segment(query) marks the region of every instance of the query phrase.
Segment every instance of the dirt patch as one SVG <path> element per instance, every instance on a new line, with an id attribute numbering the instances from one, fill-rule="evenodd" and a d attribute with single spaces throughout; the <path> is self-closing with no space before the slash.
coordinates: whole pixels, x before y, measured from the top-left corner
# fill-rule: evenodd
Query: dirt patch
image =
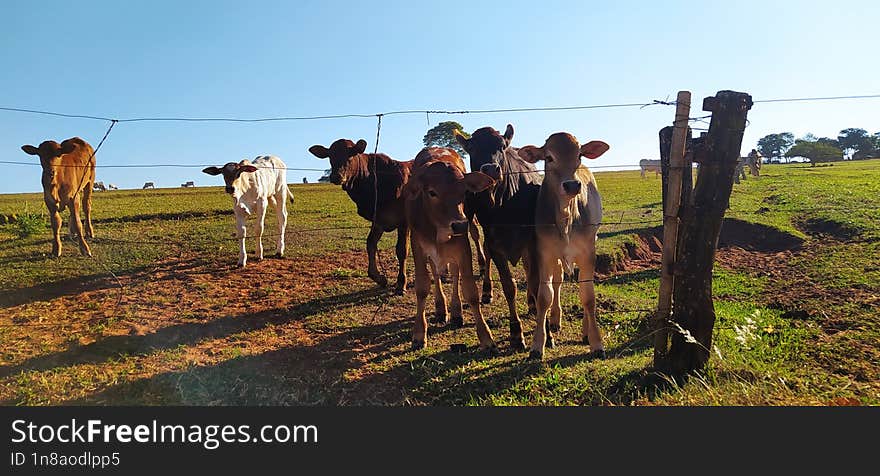
<path id="1" fill-rule="evenodd" d="M 829 238 L 841 241 L 849 241 L 855 239 L 860 235 L 862 230 L 856 227 L 834 220 L 823 218 L 817 218 L 813 217 L 797 221 L 798 228 L 808 235 L 821 238 Z"/>

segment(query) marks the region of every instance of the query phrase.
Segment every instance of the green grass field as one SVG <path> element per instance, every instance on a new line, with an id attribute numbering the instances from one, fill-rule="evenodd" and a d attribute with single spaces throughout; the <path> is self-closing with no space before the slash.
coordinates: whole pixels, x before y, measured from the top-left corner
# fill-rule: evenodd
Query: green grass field
<path id="1" fill-rule="evenodd" d="M 393 296 L 366 279 L 366 222 L 354 214 L 355 207 L 340 188 L 324 184 L 292 185 L 296 203 L 290 208 L 287 255 L 281 260 L 250 261 L 247 269 L 237 270 L 230 201 L 220 187 L 109 191 L 94 194 L 94 259 L 80 257 L 74 243 L 65 238 L 62 258 L 50 258 L 50 233 L 41 194 L 0 195 L 0 216 L 16 215 L 17 222 L 0 225 L 0 403 L 7 405 L 239 405 L 773 405 L 880 404 L 880 160 L 825 165 L 766 165 L 761 174 L 735 186 L 715 266 L 714 295 L 718 317 L 710 363 L 703 373 L 682 383 L 659 379 L 650 372 L 652 350 L 647 320 L 657 298 L 659 255 L 651 250 L 650 233 L 661 219 L 659 178 L 640 179 L 638 172 L 597 172 L 605 210 L 599 252 L 604 271 L 597 287 L 600 321 L 610 358 L 601 362 L 584 359 L 589 349 L 579 344 L 580 312 L 574 284 L 563 285 L 564 318 L 556 349 L 548 349 L 543 363 L 527 362 L 525 352 L 511 352 L 507 343 L 506 305 L 496 282 L 494 302 L 484 309 L 502 353 L 494 357 L 479 352 L 469 311 L 462 329 L 431 325 L 426 350 L 409 350 L 415 295 Z M 393 250 L 395 236 L 387 233 L 381 242 L 383 268 L 390 279 L 396 266 Z M 534 325 L 519 294 L 528 342 Z M 274 214 L 269 210 L 266 233 L 276 233 Z M 274 252 L 274 237 L 264 238 L 267 254 Z M 467 344 L 466 352 L 451 351 L 454 343 Z"/>

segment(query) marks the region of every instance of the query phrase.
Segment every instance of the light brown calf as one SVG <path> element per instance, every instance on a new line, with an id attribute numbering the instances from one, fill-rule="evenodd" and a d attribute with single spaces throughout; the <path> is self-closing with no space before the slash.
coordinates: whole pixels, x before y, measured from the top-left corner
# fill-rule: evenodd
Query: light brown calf
<path id="1" fill-rule="evenodd" d="M 472 254 L 468 236 L 469 222 L 464 214 L 463 205 L 466 192 L 478 193 L 494 185 L 494 181 L 488 176 L 479 172 L 465 173 L 464 161 L 453 149 L 426 146 L 416 157 L 413 164 L 412 175 L 404 188 L 406 218 L 411 234 L 411 244 L 415 265 L 415 285 L 417 300 L 417 308 L 412 337 L 412 345 L 414 349 L 424 348 L 427 340 L 427 321 L 425 317 L 425 302 L 429 291 L 431 280 L 428 274 L 428 265 L 432 268 L 435 277 L 449 263 L 452 280 L 452 317 L 454 325 L 462 325 L 462 306 L 459 294 L 459 280 L 462 288 L 461 292 L 468 303 L 475 319 L 477 335 L 482 349 L 497 351 L 496 345 L 481 312 L 480 301 L 473 272 Z M 435 304 L 438 315 L 445 315 L 445 298 L 438 278 L 435 289 Z"/>
<path id="2" fill-rule="evenodd" d="M 70 207 L 70 219 L 69 228 L 72 239 L 78 240 L 80 251 L 83 255 L 92 255 L 84 237 L 93 238 L 94 232 L 91 220 L 91 198 L 95 176 L 95 160 L 93 147 L 78 136 L 63 141 L 60 145 L 52 140 L 42 142 L 39 147 L 25 145 L 21 147 L 25 153 L 39 156 L 42 167 L 42 182 L 45 202 L 50 215 L 53 233 L 53 254 L 57 257 L 61 255 L 60 231 L 62 222 L 61 213 L 65 208 Z M 85 231 L 80 219 L 80 203 L 84 211 L 86 224 Z"/>
<path id="3" fill-rule="evenodd" d="M 575 264 L 578 268 L 579 292 L 583 309 L 582 340 L 591 347 L 590 358 L 605 358 L 604 349 L 596 318 L 596 305 L 594 285 L 595 249 L 598 229 L 602 213 L 601 199 L 593 175 L 580 161 L 581 156 L 591 159 L 597 158 L 610 148 L 605 142 L 592 141 L 580 146 L 576 138 L 569 133 L 559 132 L 551 135 L 542 147 L 528 146 L 519 149 L 519 156 L 533 163 L 544 159 L 544 178 L 539 192 L 536 210 L 537 260 L 539 268 L 536 322 L 530 358 L 539 359 L 543 358 L 545 343 L 560 326 L 561 312 L 559 297 L 563 265 L 571 275 Z M 549 321 L 545 321 L 552 301 L 553 306 Z"/>

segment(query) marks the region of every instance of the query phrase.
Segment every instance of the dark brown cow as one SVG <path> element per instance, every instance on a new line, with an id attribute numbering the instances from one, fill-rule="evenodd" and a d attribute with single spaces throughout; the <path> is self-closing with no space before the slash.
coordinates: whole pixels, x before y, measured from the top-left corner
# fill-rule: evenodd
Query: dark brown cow
<path id="1" fill-rule="evenodd" d="M 452 278 L 452 308 L 453 324 L 462 325 L 462 305 L 459 293 L 459 281 L 463 287 L 462 292 L 474 316 L 480 348 L 495 352 L 497 348 L 480 309 L 480 300 L 473 272 L 472 253 L 468 235 L 470 223 L 465 215 L 463 206 L 466 192 L 477 193 L 489 188 L 495 183 L 492 178 L 479 172 L 465 173 L 465 165 L 460 156 L 453 149 L 437 147 L 426 147 L 415 157 L 412 176 L 404 190 L 406 201 L 406 217 L 411 233 L 411 243 L 415 265 L 415 285 L 417 300 L 417 308 L 412 337 L 413 349 L 425 348 L 427 338 L 427 322 L 425 316 L 425 302 L 429 291 L 430 281 L 427 267 L 431 267 L 436 278 L 437 271 L 449 265 Z M 445 308 L 445 297 L 437 279 L 434 302 L 438 309 Z"/>
<path id="2" fill-rule="evenodd" d="M 69 227 L 71 238 L 77 240 L 82 255 L 93 256 L 84 237 L 94 238 L 94 232 L 91 220 L 91 199 L 95 178 L 95 165 L 94 148 L 78 136 L 65 140 L 60 144 L 52 140 L 42 142 L 39 147 L 24 145 L 20 148 L 27 154 L 39 156 L 42 167 L 42 183 L 45 202 L 50 215 L 53 233 L 53 253 L 56 257 L 61 256 L 61 248 L 60 231 L 62 223 L 61 212 L 70 207 L 70 220 Z M 86 226 L 84 231 L 80 216 L 80 206 L 84 209 Z"/>
<path id="3" fill-rule="evenodd" d="M 367 238 L 368 266 L 368 276 L 381 286 L 387 286 L 387 278 L 378 271 L 376 259 L 378 243 L 384 233 L 397 229 L 396 253 L 398 260 L 398 274 L 395 292 L 401 294 L 405 291 L 406 285 L 407 228 L 405 218 L 404 200 L 402 196 L 402 191 L 409 178 L 413 161 L 397 161 L 382 153 L 365 153 L 367 142 L 362 139 L 355 143 L 347 139 L 338 139 L 329 148 L 319 145 L 310 146 L 309 151 L 318 158 L 325 159 L 329 158 L 331 165 L 330 181 L 334 184 L 342 186 L 356 206 L 358 215 L 371 222 L 372 226 Z"/>
<path id="4" fill-rule="evenodd" d="M 528 146 L 519 149 L 519 155 L 530 162 L 544 161 L 544 178 L 539 192 L 535 218 L 537 246 L 538 285 L 536 323 L 530 357 L 537 360 L 543 357 L 545 343 L 551 339 L 552 333 L 559 330 L 561 322 L 560 289 L 563 276 L 563 265 L 571 275 L 576 264 L 578 270 L 580 300 L 583 308 L 582 340 L 591 347 L 590 358 L 605 358 L 605 353 L 601 334 L 597 323 L 594 278 L 597 233 L 602 215 L 601 199 L 594 176 L 581 162 L 580 158 L 596 159 L 609 149 L 609 145 L 601 141 L 591 141 L 581 146 L 572 134 L 561 132 L 550 135 L 542 147 Z M 550 319 L 545 321 L 549 309 Z"/>

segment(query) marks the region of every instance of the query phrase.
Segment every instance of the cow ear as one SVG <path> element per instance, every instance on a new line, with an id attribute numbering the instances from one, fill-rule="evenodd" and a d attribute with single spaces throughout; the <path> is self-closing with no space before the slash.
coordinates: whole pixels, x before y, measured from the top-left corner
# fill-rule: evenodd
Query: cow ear
<path id="1" fill-rule="evenodd" d="M 60 154 L 67 154 L 71 153 L 76 150 L 77 145 L 75 141 L 70 140 L 66 140 L 61 143 L 60 148 Z"/>
<path id="2" fill-rule="evenodd" d="M 464 175 L 464 180 L 465 186 L 469 192 L 478 193 L 490 188 L 496 183 L 493 179 L 487 175 L 480 172 L 472 172 Z"/>
<path id="3" fill-rule="evenodd" d="M 325 159 L 329 157 L 329 150 L 321 145 L 313 145 L 307 150 L 311 153 L 318 158 Z"/>
<path id="4" fill-rule="evenodd" d="M 35 147 L 31 145 L 23 145 L 21 148 L 24 152 L 30 155 L 39 155 L 39 150 Z"/>
<path id="5" fill-rule="evenodd" d="M 241 165 L 238 169 L 240 173 L 245 172 L 255 172 L 258 170 L 256 166 L 250 165 Z"/>
<path id="6" fill-rule="evenodd" d="M 507 124 L 505 132 L 503 136 L 508 146 L 511 143 L 514 136 L 514 129 L 512 125 L 511 124 Z"/>
<path id="7" fill-rule="evenodd" d="M 222 173 L 222 169 L 219 168 L 214 166 L 213 166 L 202 169 L 203 173 L 214 176 L 218 175 Z"/>
<path id="8" fill-rule="evenodd" d="M 517 152 L 520 157 L 528 162 L 532 163 L 536 163 L 540 160 L 544 159 L 544 153 L 543 148 L 539 148 L 533 145 L 528 145 L 523 147 L 519 148 Z"/>
<path id="9" fill-rule="evenodd" d="M 352 150 L 353 154 L 351 155 L 355 155 L 364 153 L 366 149 L 367 143 L 364 139 L 360 139 L 355 145 L 353 149 Z"/>
<path id="10" fill-rule="evenodd" d="M 464 136 L 458 129 L 453 129 L 453 134 L 458 143 L 468 152 L 469 146 L 469 139 Z"/>
<path id="11" fill-rule="evenodd" d="M 586 158 L 591 159 L 595 159 L 604 154 L 610 147 L 607 143 L 600 141 L 591 141 L 581 146 L 580 151 L 580 155 Z"/>

